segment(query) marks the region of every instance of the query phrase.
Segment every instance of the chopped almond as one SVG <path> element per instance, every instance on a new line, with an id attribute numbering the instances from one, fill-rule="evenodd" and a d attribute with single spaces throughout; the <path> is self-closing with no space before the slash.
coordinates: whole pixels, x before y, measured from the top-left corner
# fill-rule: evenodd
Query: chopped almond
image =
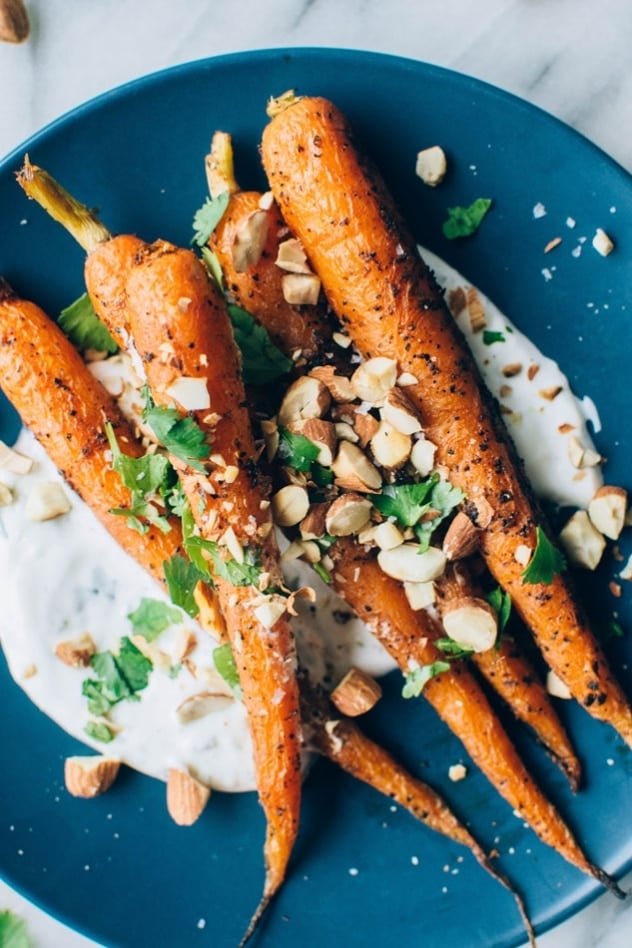
<path id="1" fill-rule="evenodd" d="M 211 795 L 210 789 L 188 773 L 172 767 L 168 772 L 167 789 L 167 808 L 170 815 L 176 824 L 183 826 L 192 825 L 201 815 Z"/>
<path id="2" fill-rule="evenodd" d="M 478 546 L 480 531 L 464 512 L 459 511 L 452 520 L 444 537 L 442 548 L 448 560 L 456 560 L 464 558 L 474 553 Z"/>
<path id="3" fill-rule="evenodd" d="M 382 405 L 388 391 L 396 384 L 397 376 L 397 364 L 395 360 L 379 356 L 367 360 L 358 367 L 351 378 L 351 384 L 356 396 L 362 400 L 374 405 Z"/>
<path id="4" fill-rule="evenodd" d="M 492 648 L 496 640 L 498 632 L 498 618 L 495 611 L 486 600 L 475 597 L 463 597 L 448 601 L 444 607 L 442 617 L 443 625 L 447 635 L 460 646 L 466 649 L 471 649 L 476 652 L 482 652 Z"/>
<path id="5" fill-rule="evenodd" d="M 365 713 L 372 709 L 382 696 L 382 690 L 377 681 L 360 669 L 352 667 L 330 695 L 332 702 L 340 712 L 350 717 L 355 717 Z"/>
<path id="6" fill-rule="evenodd" d="M 70 794 L 76 797 L 87 799 L 95 797 L 107 791 L 113 783 L 119 772 L 120 762 L 117 758 L 100 755 L 92 756 L 73 756 L 66 759 L 64 767 L 64 777 L 66 788 Z"/>
<path id="7" fill-rule="evenodd" d="M 605 485 L 598 489 L 588 505 L 588 515 L 593 525 L 603 534 L 607 537 L 614 540 L 618 538 L 625 524 L 627 505 L 627 491 L 619 486 Z"/>
<path id="8" fill-rule="evenodd" d="M 327 533 L 333 536 L 348 536 L 359 533 L 369 522 L 372 508 L 371 502 L 361 495 L 351 492 L 347 492 L 340 495 L 330 506 L 327 512 L 325 523 Z"/>
<path id="9" fill-rule="evenodd" d="M 76 638 L 63 641 L 58 643 L 55 648 L 55 654 L 62 662 L 70 667 L 77 668 L 84 668 L 89 667 L 91 658 L 97 651 L 95 643 L 89 633 L 85 632 L 80 636 Z"/>
<path id="10" fill-rule="evenodd" d="M 605 550 L 606 542 L 603 535 L 592 523 L 586 511 L 580 509 L 570 517 L 560 533 L 560 539 L 570 560 L 577 565 L 593 570 L 597 567 Z"/>

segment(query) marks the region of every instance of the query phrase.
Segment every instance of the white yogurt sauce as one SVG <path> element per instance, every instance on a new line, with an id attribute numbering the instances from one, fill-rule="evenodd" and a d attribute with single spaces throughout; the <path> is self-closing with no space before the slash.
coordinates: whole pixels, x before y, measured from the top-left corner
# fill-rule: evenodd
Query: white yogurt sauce
<path id="1" fill-rule="evenodd" d="M 213 666 L 212 652 L 217 643 L 183 612 L 181 623 L 163 632 L 153 644 L 163 659 L 150 674 L 148 687 L 139 693 L 139 701 L 120 701 L 109 714 L 117 734 L 107 746 L 87 736 L 84 728 L 91 718 L 82 691 L 83 680 L 95 676 L 91 669 L 70 668 L 54 655 L 57 644 L 89 632 L 98 651 L 116 651 L 121 638 L 133 632 L 127 616 L 136 609 L 143 597 L 166 600 L 164 594 L 142 568 L 123 552 L 77 496 L 65 486 L 73 507 L 69 513 L 52 521 L 31 522 L 24 516 L 24 502 L 37 481 L 61 480 L 59 474 L 30 433 L 22 431 L 15 448 L 36 461 L 32 473 L 19 477 L 3 472 L 1 480 L 13 486 L 16 501 L 0 511 L 0 587 L 4 604 L 0 617 L 0 639 L 13 677 L 39 708 L 75 737 L 143 772 L 164 780 L 170 767 L 187 770 L 213 788 L 231 792 L 254 789 L 252 750 L 243 704 L 231 698 L 199 719 L 183 722 L 176 709 L 194 694 L 228 692 Z M 489 330 L 503 332 L 504 342 L 485 346 L 480 333 L 470 333 L 467 312 L 458 317 L 491 390 L 498 395 L 502 385 L 511 384 L 511 393 L 499 398 L 516 413 L 505 417 L 537 492 L 560 503 L 584 506 L 600 482 L 599 469 L 588 469 L 580 479 L 570 464 L 559 424 L 568 424 L 585 446 L 591 446 L 583 404 L 570 392 L 568 382 L 555 363 L 545 357 L 480 293 Z M 318 611 L 299 601 L 300 615 L 293 620 L 301 662 L 318 678 L 334 684 L 352 663 L 377 676 L 392 668 L 391 660 L 350 610 L 306 565 L 293 562 L 285 570 L 289 582 L 296 578 L 316 588 Z M 428 251 L 422 253 L 446 290 L 468 286 L 463 278 Z M 539 365 L 539 372 L 530 383 L 525 370 L 508 380 L 501 370 L 510 362 Z M 198 642 L 176 675 L 168 670 L 179 662 L 182 639 L 189 630 Z M 561 391 L 552 402 L 538 396 L 538 390 L 560 385 Z"/>

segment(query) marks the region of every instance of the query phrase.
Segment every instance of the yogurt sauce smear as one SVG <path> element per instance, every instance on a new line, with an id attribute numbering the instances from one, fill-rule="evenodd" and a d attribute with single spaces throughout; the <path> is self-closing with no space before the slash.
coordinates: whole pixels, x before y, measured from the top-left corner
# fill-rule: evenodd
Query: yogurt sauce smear
<path id="1" fill-rule="evenodd" d="M 163 631 L 151 646 L 154 665 L 147 688 L 139 693 L 139 700 L 121 700 L 109 713 L 116 735 L 108 745 L 86 736 L 85 727 L 91 718 L 82 691 L 83 679 L 96 677 L 91 669 L 69 668 L 54 653 L 57 644 L 89 633 L 99 651 L 117 651 L 121 638 L 133 634 L 128 617 L 144 598 L 168 600 L 151 578 L 121 550 L 81 500 L 64 486 L 72 504 L 71 512 L 52 521 L 34 522 L 25 519 L 24 502 L 38 481 L 60 481 L 60 475 L 30 433 L 22 431 L 15 448 L 35 460 L 32 473 L 19 477 L 3 473 L 2 481 L 13 485 L 16 501 L 1 511 L 0 574 L 4 606 L 0 620 L 0 639 L 13 677 L 39 708 L 73 736 L 147 774 L 165 780 L 170 767 L 186 770 L 214 789 L 236 792 L 255 789 L 252 750 L 243 704 L 232 697 L 214 667 L 212 653 L 217 643 L 183 612 L 181 622 Z M 457 316 L 490 389 L 512 413 L 504 416 L 536 491 L 542 496 L 564 505 L 585 506 L 601 482 L 599 467 L 578 472 L 569 461 L 566 438 L 558 426 L 572 426 L 572 434 L 586 447 L 593 447 L 587 428 L 590 403 L 576 399 L 559 367 L 545 356 L 487 299 L 479 294 L 488 331 L 502 334 L 502 340 L 486 346 L 482 332 L 472 332 L 467 307 Z M 288 583 L 298 578 L 316 588 L 318 611 L 305 606 L 293 621 L 300 660 L 318 679 L 334 684 L 352 664 L 378 676 L 393 667 L 389 657 L 350 610 L 306 565 L 294 561 L 285 567 Z M 422 254 L 447 292 L 469 289 L 463 277 L 425 249 Z M 512 363 L 523 368 L 509 379 L 502 371 Z M 538 393 L 560 387 L 559 393 L 551 401 Z M 200 717 L 186 713 L 191 707 L 207 711 Z M 526 368 L 538 364 L 538 373 L 530 379 Z M 207 702 L 195 699 L 208 694 L 219 696 Z M 195 644 L 183 655 L 186 642 Z"/>

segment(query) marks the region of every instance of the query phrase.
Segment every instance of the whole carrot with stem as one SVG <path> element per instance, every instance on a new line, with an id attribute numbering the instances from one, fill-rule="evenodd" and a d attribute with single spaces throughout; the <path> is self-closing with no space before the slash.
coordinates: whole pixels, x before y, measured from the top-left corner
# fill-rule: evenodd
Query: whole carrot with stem
<path id="1" fill-rule="evenodd" d="M 533 633 L 545 660 L 591 715 L 612 725 L 628 744 L 632 744 L 632 709 L 592 632 L 568 576 L 562 570 L 509 439 L 467 347 L 450 314 L 434 278 L 419 256 L 414 242 L 380 176 L 356 146 L 350 124 L 337 107 L 323 98 L 285 96 L 271 103 L 271 119 L 262 136 L 262 158 L 271 189 L 291 230 L 301 241 L 332 306 L 363 357 L 386 356 L 397 360 L 399 369 L 417 379 L 406 391 L 422 416 L 425 434 L 437 447 L 437 461 L 449 471 L 450 480 L 467 494 L 467 510 L 474 521 L 485 519 L 487 525 L 481 532 L 481 551 L 490 570 Z M 531 568 L 525 571 L 518 548 L 531 550 Z M 542 568 L 543 557 L 555 565 Z"/>
<path id="2" fill-rule="evenodd" d="M 278 597 L 266 597 L 262 589 L 282 586 L 269 506 L 268 485 L 256 466 L 257 453 L 246 407 L 238 353 L 223 298 L 196 254 L 160 240 L 151 245 L 125 235 L 113 237 L 90 210 L 70 196 L 50 175 L 28 163 L 19 177 L 22 187 L 69 230 L 88 252 L 85 270 L 86 285 L 97 312 L 114 336 L 134 348 L 146 370 L 155 405 L 154 419 L 159 423 L 163 407 L 169 420 L 193 436 L 192 454 L 185 434 L 183 451 L 175 455 L 172 430 L 170 458 L 176 467 L 200 535 L 215 553 L 210 566 L 239 674 L 253 740 L 257 786 L 267 823 L 264 851 L 266 871 L 263 897 L 245 936 L 249 938 L 266 906 L 283 882 L 298 829 L 301 789 L 300 760 L 301 733 L 294 644 L 284 607 L 279 609 Z"/>

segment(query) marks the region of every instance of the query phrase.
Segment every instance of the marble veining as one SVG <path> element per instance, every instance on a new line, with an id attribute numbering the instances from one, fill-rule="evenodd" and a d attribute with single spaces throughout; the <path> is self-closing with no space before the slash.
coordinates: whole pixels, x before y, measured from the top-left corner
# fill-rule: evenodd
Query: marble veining
<path id="1" fill-rule="evenodd" d="M 502 0 L 348 0 L 188 0 L 135 0 L 134 4 L 105 0 L 27 0 L 33 28 L 29 42 L 17 47 L 0 44 L 0 155 L 5 155 L 42 126 L 79 103 L 124 82 L 158 69 L 203 57 L 248 49 L 301 46 L 331 46 L 368 49 L 421 59 L 480 78 L 540 106 L 577 129 L 632 171 L 632 3 L 628 0 Z M 632 905 L 606 895 L 540 939 L 541 948 L 625 948 L 632 943 Z M 27 918 L 32 936 L 41 948 L 87 948 L 95 944 L 53 921 L 0 882 L 0 910 L 10 906 Z M 632 874 L 623 884 L 632 888 Z"/>

